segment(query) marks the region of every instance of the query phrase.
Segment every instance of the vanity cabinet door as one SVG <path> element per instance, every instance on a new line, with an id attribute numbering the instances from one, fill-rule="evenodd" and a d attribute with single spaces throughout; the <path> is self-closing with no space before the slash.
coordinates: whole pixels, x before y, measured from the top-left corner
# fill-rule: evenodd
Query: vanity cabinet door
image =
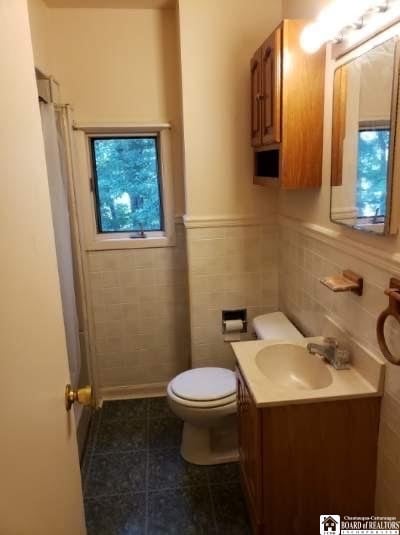
<path id="1" fill-rule="evenodd" d="M 262 127 L 261 144 L 263 146 L 280 142 L 281 110 L 280 101 L 281 103 L 281 28 L 279 27 L 264 43 L 262 47 L 261 76 L 262 95 L 261 100 L 261 121 Z"/>
<path id="2" fill-rule="evenodd" d="M 250 511 L 250 516 L 253 523 L 253 528 L 255 533 L 261 533 L 262 517 L 262 467 L 261 444 L 260 412 L 257 408 L 253 400 L 245 382 L 239 370 L 237 368 L 238 416 L 239 440 L 239 451 L 241 474 L 244 491 Z"/>

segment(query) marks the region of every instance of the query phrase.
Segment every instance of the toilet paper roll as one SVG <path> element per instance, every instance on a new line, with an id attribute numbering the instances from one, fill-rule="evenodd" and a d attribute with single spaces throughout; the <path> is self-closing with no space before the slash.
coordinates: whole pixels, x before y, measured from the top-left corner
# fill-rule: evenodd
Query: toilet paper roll
<path id="1" fill-rule="evenodd" d="M 225 331 L 228 333 L 236 332 L 239 331 L 239 332 L 243 330 L 243 322 L 240 318 L 236 320 L 229 320 L 225 321 Z"/>
<path id="2" fill-rule="evenodd" d="M 241 339 L 241 332 L 243 329 L 243 321 L 241 320 L 228 320 L 226 321 L 225 322 L 225 333 L 224 340 L 227 342 L 240 341 Z"/>

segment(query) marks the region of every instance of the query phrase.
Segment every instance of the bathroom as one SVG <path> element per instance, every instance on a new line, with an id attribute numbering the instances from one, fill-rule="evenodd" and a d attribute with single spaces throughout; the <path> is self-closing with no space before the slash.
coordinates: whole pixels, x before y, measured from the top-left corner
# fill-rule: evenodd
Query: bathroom
<path id="1" fill-rule="evenodd" d="M 343 518 L 381 516 L 400 523 L 400 332 L 397 326 L 400 270 L 397 110 L 400 12 L 397 0 L 343 2 L 339 0 L 178 0 L 0 0 L 3 127 L 0 166 L 4 181 L 2 250 L 2 439 L 0 535 L 95 534 L 241 534 L 298 535 L 339 531 Z M 368 197 L 368 179 L 356 187 L 358 143 L 365 148 L 372 139 L 384 144 L 385 200 Z M 151 192 L 151 218 L 146 217 L 144 188 L 128 193 L 119 173 L 108 190 L 108 173 L 125 166 L 131 152 L 139 151 L 153 171 L 144 175 Z M 126 215 L 127 205 L 139 214 L 132 226 Z M 357 141 L 347 135 L 356 120 Z M 370 77 L 362 87 L 359 73 Z M 392 314 L 383 326 L 385 309 Z"/>

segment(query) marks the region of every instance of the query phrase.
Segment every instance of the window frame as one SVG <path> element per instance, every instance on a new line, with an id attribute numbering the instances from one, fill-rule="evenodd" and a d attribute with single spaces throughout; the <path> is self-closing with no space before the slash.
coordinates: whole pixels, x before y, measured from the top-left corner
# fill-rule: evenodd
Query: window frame
<path id="1" fill-rule="evenodd" d="M 124 125 L 75 125 L 75 130 L 77 154 L 77 169 L 76 176 L 78 211 L 83 229 L 85 247 L 87 251 L 160 247 L 175 246 L 175 227 L 173 203 L 173 186 L 171 168 L 171 157 L 170 124 L 161 125 L 136 125 L 132 126 Z M 155 137 L 158 150 L 158 167 L 161 214 L 164 224 L 164 230 L 158 231 L 145 231 L 146 237 L 133 238 L 129 235 L 135 231 L 111 232 L 98 232 L 97 210 L 94 175 L 95 170 L 92 164 L 92 139 L 110 138 L 114 139 L 119 137 L 123 138 L 138 137 Z"/>
<path id="2" fill-rule="evenodd" d="M 150 234 L 157 232 L 164 232 L 165 226 L 163 204 L 162 179 L 161 168 L 161 160 L 160 141 L 159 136 L 148 134 L 141 134 L 129 135 L 126 134 L 122 135 L 105 135 L 97 136 L 93 135 L 89 136 L 92 177 L 92 184 L 91 186 L 94 200 L 97 229 L 98 234 L 122 234 L 126 235 L 133 234 L 140 231 L 140 229 L 132 230 L 115 231 L 99 230 L 102 226 L 101 211 L 101 205 L 100 194 L 96 161 L 96 155 L 95 142 L 99 140 L 132 139 L 153 139 L 155 146 L 157 162 L 157 186 L 159 197 L 159 207 L 160 229 L 143 229 L 143 232 Z"/>

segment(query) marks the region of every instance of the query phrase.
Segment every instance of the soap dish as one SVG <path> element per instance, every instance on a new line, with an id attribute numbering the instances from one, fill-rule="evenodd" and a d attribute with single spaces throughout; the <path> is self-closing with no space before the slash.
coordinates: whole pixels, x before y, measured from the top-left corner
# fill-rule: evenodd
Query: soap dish
<path id="1" fill-rule="evenodd" d="M 345 292 L 350 291 L 355 293 L 360 296 L 362 295 L 363 291 L 363 278 L 353 272 L 349 270 L 346 270 L 341 274 L 320 279 L 321 284 L 327 287 L 331 290 L 335 292 Z"/>

